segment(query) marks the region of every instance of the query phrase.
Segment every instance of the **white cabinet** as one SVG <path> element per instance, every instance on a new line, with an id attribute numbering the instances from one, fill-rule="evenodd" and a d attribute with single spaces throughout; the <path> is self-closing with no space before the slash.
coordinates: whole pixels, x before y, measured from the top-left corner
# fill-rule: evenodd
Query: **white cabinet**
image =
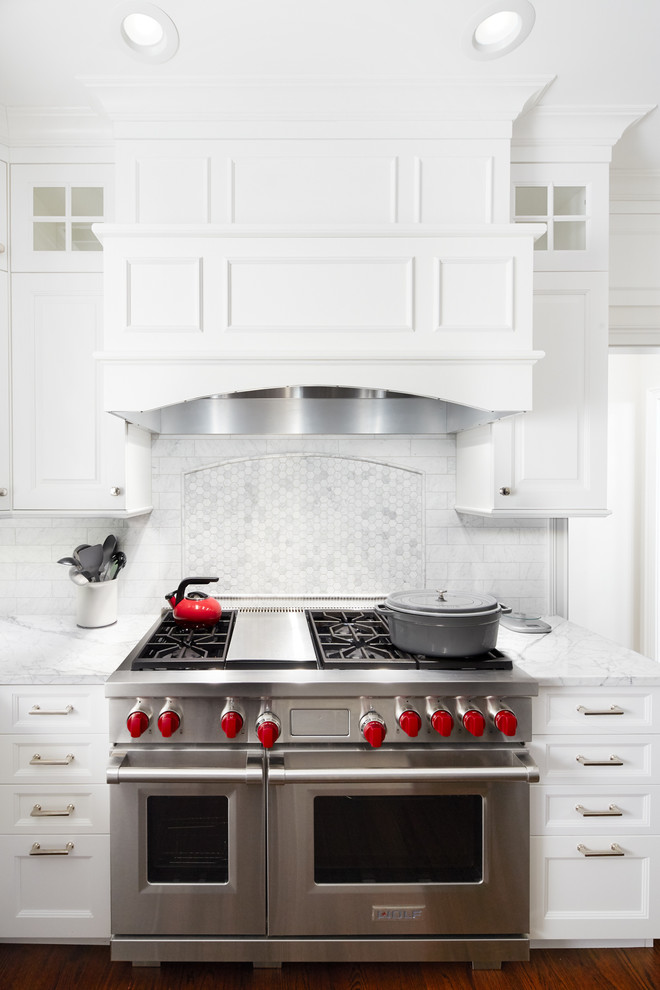
<path id="1" fill-rule="evenodd" d="M 534 704 L 534 739 L 530 749 L 541 770 L 540 783 L 532 786 L 531 822 L 531 937 L 539 939 L 652 939 L 660 935 L 660 889 L 653 879 L 658 869 L 660 854 L 660 787 L 657 768 L 660 763 L 660 689 L 619 686 L 615 688 L 542 688 Z"/>
<path id="2" fill-rule="evenodd" d="M 9 358 L 9 323 L 8 274 L 0 270 L 0 514 L 11 507 L 10 458 L 10 442 L 11 430 L 9 388 L 10 381 Z"/>
<path id="3" fill-rule="evenodd" d="M 574 272 L 566 273 L 538 272 L 534 280 L 534 347 L 546 354 L 533 368 L 533 411 L 461 433 L 457 437 L 457 510 L 465 512 L 504 517 L 527 516 L 552 517 L 606 514 L 607 398 L 607 276 L 603 273 Z"/>
<path id="4" fill-rule="evenodd" d="M 103 268 L 102 246 L 92 231 L 92 224 L 112 217 L 113 165 L 92 164 L 17 164 L 11 166 L 11 240 L 13 272 L 101 272 Z"/>
<path id="5" fill-rule="evenodd" d="M 608 267 L 609 179 L 609 165 L 602 163 L 531 163 L 513 164 L 511 170 L 512 192 L 512 219 L 518 224 L 543 222 L 547 225 L 546 235 L 535 242 L 535 270 L 540 271 L 606 271 Z"/>
<path id="6" fill-rule="evenodd" d="M 0 160 L 0 271 L 8 271 L 8 205 L 7 192 L 8 188 L 7 177 L 8 168 L 6 162 Z"/>
<path id="7" fill-rule="evenodd" d="M 150 508 L 150 436 L 102 410 L 100 391 L 100 372 L 92 354 L 102 341 L 103 291 L 101 274 L 52 274 L 19 274 L 12 276 L 13 414 L 14 432 L 13 455 L 13 506 L 14 510 L 95 511 L 110 514 L 146 511 Z"/>
<path id="8" fill-rule="evenodd" d="M 0 938 L 74 942 L 83 940 L 104 941 L 109 938 L 109 822 L 107 786 L 104 781 L 107 758 L 107 714 L 102 685 L 38 686 L 21 685 L 0 687 L 0 833 L 2 837 L 1 869 L 9 887 L 0 903 Z"/>

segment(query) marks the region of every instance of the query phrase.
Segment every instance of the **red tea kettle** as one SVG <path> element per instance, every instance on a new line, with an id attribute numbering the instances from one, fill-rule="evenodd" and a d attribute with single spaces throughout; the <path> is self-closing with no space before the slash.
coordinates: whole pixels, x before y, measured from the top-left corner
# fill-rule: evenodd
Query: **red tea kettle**
<path id="1" fill-rule="evenodd" d="M 215 624 L 221 617 L 222 609 L 218 601 L 199 591 L 185 595 L 186 588 L 190 585 L 207 584 L 219 581 L 218 577 L 195 577 L 182 580 L 175 592 L 168 593 L 165 597 L 172 607 L 174 620 L 183 625 L 197 625 L 210 626 Z"/>

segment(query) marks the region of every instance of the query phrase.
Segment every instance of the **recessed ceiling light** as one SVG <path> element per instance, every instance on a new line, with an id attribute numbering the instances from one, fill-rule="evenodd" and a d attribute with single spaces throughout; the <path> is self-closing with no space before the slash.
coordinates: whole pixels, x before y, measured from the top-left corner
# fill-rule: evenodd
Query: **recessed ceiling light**
<path id="1" fill-rule="evenodd" d="M 529 0 L 495 0 L 477 12 L 470 20 L 463 38 L 463 49 L 470 57 L 481 59 L 489 59 L 503 56 L 517 47 L 529 36 L 535 21 L 535 11 Z"/>
<path id="2" fill-rule="evenodd" d="M 178 49 L 179 37 L 175 24 L 163 10 L 155 5 L 141 0 L 128 0 L 116 8 L 114 13 L 117 18 L 121 38 L 131 53 L 142 60 L 153 62 L 163 62 L 172 57 Z"/>

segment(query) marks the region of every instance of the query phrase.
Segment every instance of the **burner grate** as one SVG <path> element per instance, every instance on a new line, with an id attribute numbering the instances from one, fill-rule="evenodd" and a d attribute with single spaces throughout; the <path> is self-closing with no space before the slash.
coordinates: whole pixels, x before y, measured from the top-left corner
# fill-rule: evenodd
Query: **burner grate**
<path id="1" fill-rule="evenodd" d="M 397 649 L 390 641 L 387 625 L 375 611 L 308 610 L 307 617 L 322 668 L 346 669 L 383 664 L 405 668 L 417 668 L 417 663 L 413 656 Z"/>
<path id="2" fill-rule="evenodd" d="M 138 654 L 132 659 L 131 670 L 182 670 L 223 668 L 235 620 L 236 613 L 232 611 L 225 611 L 216 624 L 211 627 L 202 626 L 190 627 L 179 625 L 170 613 L 165 615 L 157 628 L 141 646 Z"/>
<path id="3" fill-rule="evenodd" d="M 397 648 L 391 641 L 387 624 L 380 614 L 372 610 L 308 610 L 306 614 L 321 666 L 325 668 L 345 669 L 383 665 L 404 668 L 414 668 L 444 670 L 511 670 L 513 665 L 509 658 L 495 648 L 480 656 L 462 657 L 431 657 L 410 654 Z"/>

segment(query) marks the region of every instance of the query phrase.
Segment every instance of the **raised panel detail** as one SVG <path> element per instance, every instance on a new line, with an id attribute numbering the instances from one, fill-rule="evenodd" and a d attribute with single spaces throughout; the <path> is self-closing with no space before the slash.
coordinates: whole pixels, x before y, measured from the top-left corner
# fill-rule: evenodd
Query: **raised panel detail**
<path id="1" fill-rule="evenodd" d="M 180 258 L 128 260 L 126 265 L 127 329 L 132 332 L 172 331 L 193 333 L 202 331 L 202 258 Z"/>
<path id="2" fill-rule="evenodd" d="M 417 220 L 421 222 L 445 224 L 488 223 L 493 220 L 493 175 L 494 161 L 492 157 L 479 157 L 458 156 L 454 157 L 425 157 L 417 160 Z"/>
<path id="3" fill-rule="evenodd" d="M 232 220 L 237 223 L 375 223 L 396 222 L 398 218 L 396 193 L 397 161 L 394 157 L 340 156 L 306 157 L 243 157 L 234 159 L 232 165 Z"/>
<path id="4" fill-rule="evenodd" d="M 206 158 L 196 159 L 158 159 L 137 160 L 136 168 L 137 221 L 143 223 L 169 222 L 174 223 L 205 223 L 210 221 L 210 160 Z"/>
<path id="5" fill-rule="evenodd" d="M 413 331 L 413 262 L 411 258 L 368 258 L 340 259 L 318 257 L 281 260 L 270 258 L 259 260 L 231 260 L 228 266 L 228 326 L 230 330 L 299 331 Z"/>
<path id="6" fill-rule="evenodd" d="M 436 330 L 451 329 L 513 330 L 514 262 L 512 258 L 503 259 L 454 258 L 438 260 L 438 317 Z"/>

